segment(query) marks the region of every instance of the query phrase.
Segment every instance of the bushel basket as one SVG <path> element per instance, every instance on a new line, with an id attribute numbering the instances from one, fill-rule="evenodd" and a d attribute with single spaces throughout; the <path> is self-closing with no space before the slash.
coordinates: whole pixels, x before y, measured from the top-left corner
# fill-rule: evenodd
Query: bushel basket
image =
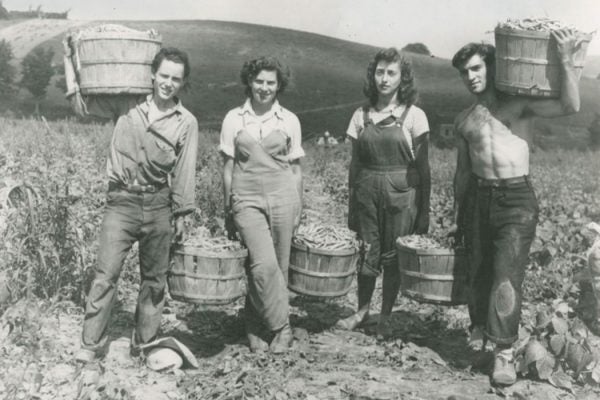
<path id="1" fill-rule="evenodd" d="M 245 267 L 248 254 L 247 250 L 225 251 L 217 255 L 207 252 L 203 249 L 192 246 L 183 245 L 174 247 L 172 251 L 171 267 L 168 276 L 168 286 L 171 297 L 176 300 L 198 304 L 213 305 L 221 305 L 230 303 L 246 294 L 246 284 Z"/>
<path id="2" fill-rule="evenodd" d="M 561 89 L 561 65 L 555 40 L 551 36 L 550 32 L 533 31 L 502 28 L 495 28 L 496 59 L 495 68 L 495 84 L 497 89 L 508 94 L 521 95 L 536 97 L 559 97 Z M 582 73 L 588 45 L 592 38 L 592 34 L 580 34 L 581 45 L 573 56 L 578 81 Z"/>
<path id="3" fill-rule="evenodd" d="M 301 295 L 314 297 L 329 298 L 343 296 L 349 292 L 357 266 L 359 258 L 359 252 L 355 249 L 326 250 L 308 247 L 302 244 L 292 243 L 288 279 L 288 286 L 290 290 Z"/>
<path id="4" fill-rule="evenodd" d="M 85 95 L 110 94 L 146 94 L 152 92 L 151 63 L 155 55 L 160 49 L 162 41 L 161 36 L 153 31 L 146 32 L 138 31 L 116 25 L 106 25 L 84 30 L 68 36 L 72 54 L 71 60 L 76 72 L 81 93 Z"/>
<path id="5" fill-rule="evenodd" d="M 422 249 L 409 247 L 397 241 L 396 245 L 398 262 L 401 276 L 401 290 L 403 295 L 421 302 L 445 305 L 452 305 L 467 304 L 469 293 L 467 275 L 468 262 L 464 250 L 460 249 L 455 250 L 449 249 Z"/>

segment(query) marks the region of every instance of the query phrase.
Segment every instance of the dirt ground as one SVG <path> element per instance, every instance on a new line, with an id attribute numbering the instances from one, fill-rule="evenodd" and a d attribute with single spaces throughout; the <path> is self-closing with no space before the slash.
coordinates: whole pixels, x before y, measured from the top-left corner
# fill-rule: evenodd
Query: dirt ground
<path id="1" fill-rule="evenodd" d="M 291 319 L 295 338 L 292 350 L 285 355 L 254 354 L 249 351 L 240 316 L 242 300 L 226 306 L 199 306 L 169 300 L 163 316 L 162 335 L 176 337 L 193 351 L 200 363 L 200 368 L 155 372 L 146 367 L 142 359 L 129 357 L 129 347 L 137 287 L 122 285 L 110 332 L 110 343 L 107 355 L 102 361 L 83 368 L 72 359 L 77 349 L 82 320 L 81 310 L 68 304 L 58 304 L 48 309 L 24 300 L 9 307 L 2 317 L 3 327 L 0 331 L 0 351 L 3 365 L 0 369 L 0 399 L 252 399 L 352 399 L 359 400 L 424 399 L 597 399 L 600 392 L 587 386 L 577 387 L 571 392 L 557 388 L 546 382 L 521 379 L 513 386 L 500 389 L 491 386 L 488 376 L 491 353 L 475 353 L 466 346 L 468 317 L 464 306 L 448 307 L 420 304 L 406 298 L 399 299 L 393 314 L 393 338 L 379 342 L 375 334 L 376 309 L 364 328 L 351 332 L 337 330 L 332 327 L 339 318 L 350 314 L 355 307 L 354 287 L 347 296 L 332 301 L 299 297 L 291 298 Z M 377 287 L 375 304 L 379 304 L 380 287 Z"/>

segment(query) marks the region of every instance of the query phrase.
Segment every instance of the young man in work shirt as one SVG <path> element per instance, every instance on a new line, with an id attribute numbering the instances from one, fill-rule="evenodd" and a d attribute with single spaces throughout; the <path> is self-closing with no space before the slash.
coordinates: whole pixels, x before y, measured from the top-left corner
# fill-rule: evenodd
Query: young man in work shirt
<path id="1" fill-rule="evenodd" d="M 116 295 L 116 284 L 126 256 L 134 242 L 138 241 L 141 282 L 135 315 L 135 329 L 132 336 L 132 348 L 155 340 L 160 324 L 165 295 L 166 277 L 169 261 L 169 250 L 173 235 L 171 219 L 175 218 L 175 237 L 182 238 L 184 228 L 183 217 L 194 210 L 195 172 L 199 136 L 197 120 L 182 104 L 177 95 L 185 84 L 190 71 L 187 54 L 175 48 L 163 48 L 156 55 L 151 66 L 154 93 L 147 96 L 118 95 L 90 97 L 83 102 L 74 79 L 68 83 L 77 96 L 72 96 L 72 105 L 80 115 L 90 114 L 113 119 L 115 123 L 107 164 L 108 182 L 107 202 L 100 234 L 98 258 L 93 281 L 87 297 L 81 347 L 75 358 L 88 363 L 105 350 L 109 318 Z"/>
<path id="2" fill-rule="evenodd" d="M 556 42 L 561 64 L 561 93 L 559 99 L 535 99 L 505 95 L 496 90 L 494 84 L 494 46 L 478 43 L 467 44 L 457 52 L 452 61 L 467 88 L 476 98 L 475 103 L 457 116 L 455 122 L 458 156 L 454 182 L 455 212 L 458 234 L 463 235 L 469 256 L 471 295 L 469 306 L 471 322 L 471 344 L 484 346 L 487 339 L 496 344 L 492 380 L 494 384 L 509 385 L 516 381 L 512 344 L 517 340 L 522 298 L 522 285 L 530 246 L 534 238 L 539 209 L 529 177 L 529 145 L 527 141 L 530 118 L 534 116 L 553 117 L 576 113 L 580 106 L 578 83 L 572 55 L 577 48 L 574 31 L 559 30 L 551 33 Z"/>

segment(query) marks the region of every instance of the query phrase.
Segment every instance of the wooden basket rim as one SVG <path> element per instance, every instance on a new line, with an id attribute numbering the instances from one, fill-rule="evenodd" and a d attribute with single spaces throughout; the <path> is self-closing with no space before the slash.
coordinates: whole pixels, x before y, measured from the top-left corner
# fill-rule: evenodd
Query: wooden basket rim
<path id="1" fill-rule="evenodd" d="M 173 248 L 173 252 L 177 254 L 198 256 L 206 258 L 215 259 L 230 259 L 243 258 L 248 256 L 248 249 L 236 250 L 227 250 L 217 254 L 213 252 L 208 252 L 204 249 L 191 245 L 178 245 Z"/>
<path id="2" fill-rule="evenodd" d="M 85 41 L 98 40 L 112 40 L 135 41 L 145 41 L 155 43 L 162 45 L 162 37 L 160 34 L 153 36 L 146 32 L 89 32 L 87 33 L 83 32 L 72 36 L 73 42 L 77 43 Z"/>
<path id="3" fill-rule="evenodd" d="M 551 35 L 551 31 L 533 31 L 521 29 L 517 29 L 496 27 L 494 31 L 495 34 L 509 36 L 529 38 L 538 39 L 550 39 Z M 579 32 L 577 35 L 578 39 L 582 39 L 584 41 L 591 41 L 595 33 L 587 33 Z"/>
<path id="4" fill-rule="evenodd" d="M 424 249 L 409 247 L 401 243 L 396 242 L 396 246 L 397 250 L 407 253 L 410 253 L 418 255 L 452 256 L 459 255 L 464 255 L 466 251 L 464 248 L 459 248 L 453 249 L 449 248 L 437 249 Z"/>
<path id="5" fill-rule="evenodd" d="M 349 256 L 354 255 L 358 253 L 358 249 L 349 249 L 329 250 L 316 248 L 301 244 L 296 243 L 292 241 L 292 247 L 298 250 L 304 251 L 304 252 L 322 255 L 343 256 Z"/>

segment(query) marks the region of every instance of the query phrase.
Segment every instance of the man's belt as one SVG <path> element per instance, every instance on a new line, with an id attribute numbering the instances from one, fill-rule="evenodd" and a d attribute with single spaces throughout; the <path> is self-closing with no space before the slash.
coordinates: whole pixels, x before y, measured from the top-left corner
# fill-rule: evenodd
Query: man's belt
<path id="1" fill-rule="evenodd" d="M 473 175 L 473 179 L 478 187 L 495 187 L 499 188 L 508 187 L 525 183 L 529 183 L 529 177 L 526 175 L 515 177 L 500 179 L 490 179 L 480 178 L 479 176 Z"/>
<path id="2" fill-rule="evenodd" d="M 168 186 L 167 183 L 151 185 L 131 184 L 127 184 L 111 181 L 110 181 L 108 185 L 108 190 L 111 191 L 118 190 L 122 190 L 127 191 L 133 193 L 155 193 Z"/>

